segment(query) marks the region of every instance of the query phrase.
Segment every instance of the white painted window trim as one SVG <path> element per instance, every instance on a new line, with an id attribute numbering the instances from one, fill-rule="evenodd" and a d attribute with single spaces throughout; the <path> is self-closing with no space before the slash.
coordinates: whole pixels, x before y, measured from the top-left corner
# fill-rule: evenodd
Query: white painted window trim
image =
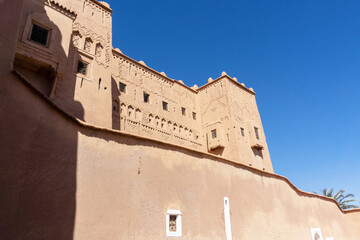
<path id="1" fill-rule="evenodd" d="M 229 201 L 228 197 L 224 197 L 224 211 L 225 225 L 226 239 L 228 240 L 232 240 L 231 226 L 230 217 L 230 208 Z"/>
<path id="2" fill-rule="evenodd" d="M 312 239 L 315 240 L 315 234 L 318 233 L 320 237 L 320 239 L 318 240 L 323 240 L 322 233 L 321 234 L 321 229 L 319 228 L 311 228 L 311 231 Z"/>
<path id="3" fill-rule="evenodd" d="M 180 211 L 178 210 L 173 210 L 169 209 L 167 212 L 166 217 L 166 236 L 169 237 L 181 237 L 182 235 L 182 216 Z M 176 232 L 170 231 L 169 229 L 169 225 L 170 215 L 176 215 Z"/>

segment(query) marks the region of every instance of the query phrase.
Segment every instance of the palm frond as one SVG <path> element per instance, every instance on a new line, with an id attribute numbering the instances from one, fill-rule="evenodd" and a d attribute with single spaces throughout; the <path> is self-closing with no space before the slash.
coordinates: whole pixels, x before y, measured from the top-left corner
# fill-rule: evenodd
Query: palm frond
<path id="1" fill-rule="evenodd" d="M 329 194 L 326 196 L 331 197 L 332 197 L 333 189 L 334 188 L 329 187 L 328 192 L 327 194 Z"/>
<path id="2" fill-rule="evenodd" d="M 343 195 L 342 194 L 346 191 L 342 190 L 339 190 L 334 196 L 333 198 L 338 201 L 341 199 L 343 199 Z"/>
<path id="3" fill-rule="evenodd" d="M 359 206 L 352 204 L 348 204 L 357 201 L 356 199 L 347 199 L 355 197 L 354 194 L 348 194 L 344 195 L 345 191 L 341 189 L 334 195 L 333 194 L 334 189 L 330 187 L 328 188 L 324 188 L 321 190 L 321 194 L 320 194 L 315 191 L 312 192 L 319 195 L 327 196 L 326 197 L 334 198 L 339 204 L 342 209 L 345 209 L 358 208 Z"/>
<path id="4" fill-rule="evenodd" d="M 343 204 L 350 202 L 354 202 L 358 200 L 355 199 L 351 199 L 343 201 L 340 203 Z"/>
<path id="5" fill-rule="evenodd" d="M 344 206 L 341 208 L 345 210 L 346 209 L 358 208 L 360 206 L 354 205 L 345 205 L 347 206 Z"/>

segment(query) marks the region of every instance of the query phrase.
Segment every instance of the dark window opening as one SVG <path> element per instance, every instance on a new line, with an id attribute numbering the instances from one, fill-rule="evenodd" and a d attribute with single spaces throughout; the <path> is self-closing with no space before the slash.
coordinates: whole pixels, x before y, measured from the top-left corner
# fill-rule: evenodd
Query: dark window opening
<path id="1" fill-rule="evenodd" d="M 193 120 L 196 120 L 196 113 L 194 111 L 192 114 Z"/>
<path id="2" fill-rule="evenodd" d="M 149 102 L 149 97 L 150 95 L 148 93 L 144 92 L 143 94 L 144 102 L 147 103 Z"/>
<path id="3" fill-rule="evenodd" d="M 169 231 L 176 232 L 176 223 L 177 215 L 170 215 L 169 218 Z"/>
<path id="4" fill-rule="evenodd" d="M 215 128 L 214 130 L 211 130 L 211 135 L 213 139 L 217 137 L 217 133 Z"/>
<path id="5" fill-rule="evenodd" d="M 119 84 L 120 88 L 120 92 L 125 93 L 126 93 L 126 84 L 120 82 Z"/>
<path id="6" fill-rule="evenodd" d="M 184 115 L 186 115 L 186 110 L 183 106 L 181 109 L 182 115 L 186 116 Z"/>
<path id="7" fill-rule="evenodd" d="M 166 110 L 167 112 L 168 108 L 168 103 L 163 101 L 162 104 L 163 110 Z"/>
<path id="8" fill-rule="evenodd" d="M 244 136 L 245 136 L 244 128 L 241 128 L 241 135 Z"/>
<path id="9" fill-rule="evenodd" d="M 259 135 L 258 128 L 256 127 L 254 127 L 255 134 L 257 139 L 259 139 Z"/>
<path id="10" fill-rule="evenodd" d="M 119 108 L 119 105 L 117 101 L 116 100 L 113 100 L 112 104 L 113 102 L 112 108 L 113 112 L 118 112 Z"/>
<path id="11" fill-rule="evenodd" d="M 78 63 L 77 72 L 81 74 L 86 75 L 87 73 L 88 64 L 82 61 L 78 61 Z"/>
<path id="12" fill-rule="evenodd" d="M 31 34 L 30 39 L 31 40 L 45 46 L 47 45 L 48 36 L 49 32 L 50 31 L 46 29 L 35 24 L 33 24 L 32 30 Z"/>

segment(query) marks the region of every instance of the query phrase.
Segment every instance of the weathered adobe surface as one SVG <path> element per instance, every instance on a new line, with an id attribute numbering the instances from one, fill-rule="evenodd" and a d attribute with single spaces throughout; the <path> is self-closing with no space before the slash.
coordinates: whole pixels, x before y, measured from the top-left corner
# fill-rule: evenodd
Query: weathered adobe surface
<path id="1" fill-rule="evenodd" d="M 324 237 L 334 237 L 334 239 L 359 239 L 359 227 L 360 209 L 342 211 L 334 200 L 316 195 L 300 191 L 284 177 L 262 171 L 218 157 L 158 141 L 151 140 L 89 125 L 73 117 L 60 109 L 50 100 L 26 82 L 13 74 L 9 74 L 2 84 L 7 90 L 1 97 L 2 103 L 12 101 L 11 105 L 1 104 L 1 117 L 7 112 L 11 112 L 6 121 L 1 122 L 1 127 L 5 141 L 1 141 L 4 157 L 2 175 L 10 188 L 0 185 L 8 194 L 3 197 L 1 205 L 8 210 L 2 217 L 2 235 L 12 239 L 35 237 L 67 239 L 72 235 L 73 239 L 127 239 L 131 238 L 144 239 L 165 239 L 165 216 L 168 209 L 180 209 L 183 217 L 183 239 L 225 239 L 223 208 L 223 197 L 229 197 L 233 239 L 299 239 L 310 238 L 310 227 L 320 227 Z"/>

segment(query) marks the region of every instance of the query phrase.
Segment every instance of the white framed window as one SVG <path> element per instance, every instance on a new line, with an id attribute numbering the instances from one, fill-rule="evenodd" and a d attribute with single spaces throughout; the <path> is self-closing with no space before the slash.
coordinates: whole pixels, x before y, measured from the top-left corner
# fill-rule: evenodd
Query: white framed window
<path id="1" fill-rule="evenodd" d="M 311 228 L 311 230 L 312 240 L 323 240 L 321 230 L 320 228 Z"/>
<path id="2" fill-rule="evenodd" d="M 166 216 L 166 236 L 169 237 L 178 237 L 182 236 L 182 219 L 181 212 L 178 210 L 168 210 Z"/>

